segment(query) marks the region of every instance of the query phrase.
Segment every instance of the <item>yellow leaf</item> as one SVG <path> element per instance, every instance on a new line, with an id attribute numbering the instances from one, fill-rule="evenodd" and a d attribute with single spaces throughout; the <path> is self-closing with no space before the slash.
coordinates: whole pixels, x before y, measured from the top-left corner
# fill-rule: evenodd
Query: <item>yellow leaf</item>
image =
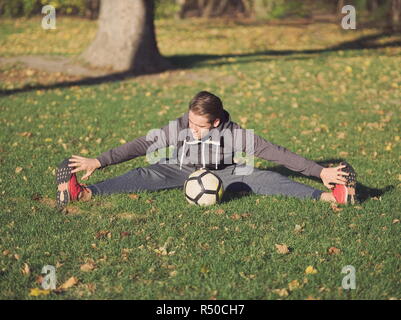
<path id="1" fill-rule="evenodd" d="M 312 266 L 308 266 L 305 270 L 305 274 L 316 274 L 318 271 Z"/>
<path id="2" fill-rule="evenodd" d="M 30 291 L 29 296 L 33 296 L 48 295 L 50 292 L 50 290 L 44 290 L 36 288 L 32 288 L 34 289 L 30 289 Z"/>
<path id="3" fill-rule="evenodd" d="M 64 283 L 58 288 L 64 290 L 68 289 L 78 283 L 78 279 L 76 277 L 72 277 L 70 278 Z"/>
<path id="4" fill-rule="evenodd" d="M 277 294 L 281 297 L 287 297 L 289 294 L 287 290 L 288 289 L 282 288 L 284 289 L 275 289 L 271 291 L 276 294 Z"/>
<path id="5" fill-rule="evenodd" d="M 24 169 L 21 167 L 16 167 L 15 172 L 16 173 L 18 174 L 19 173 Z"/>
<path id="6" fill-rule="evenodd" d="M 392 149 L 392 143 L 388 143 L 385 148 L 386 151 L 391 151 Z"/>
<path id="7" fill-rule="evenodd" d="M 294 280 L 292 281 L 288 284 L 288 287 L 291 292 L 292 291 L 299 288 L 300 286 L 300 284 L 298 280 Z"/>

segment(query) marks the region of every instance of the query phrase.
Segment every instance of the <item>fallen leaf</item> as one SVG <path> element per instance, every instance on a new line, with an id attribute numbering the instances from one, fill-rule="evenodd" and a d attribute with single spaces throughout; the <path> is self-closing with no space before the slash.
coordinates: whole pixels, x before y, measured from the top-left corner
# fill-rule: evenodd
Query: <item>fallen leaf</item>
<path id="1" fill-rule="evenodd" d="M 305 270 L 305 274 L 315 274 L 319 272 L 312 266 L 308 266 Z"/>
<path id="2" fill-rule="evenodd" d="M 281 297 L 287 297 L 289 294 L 287 290 L 288 289 L 282 288 L 284 289 L 275 289 L 271 291 L 276 294 L 277 294 Z"/>
<path id="3" fill-rule="evenodd" d="M 111 238 L 111 234 L 110 232 L 106 230 L 102 230 L 102 231 L 97 232 L 95 237 L 97 238 L 95 239 L 106 238 L 104 237 Z"/>
<path id="4" fill-rule="evenodd" d="M 131 233 L 129 232 L 121 232 L 120 234 L 121 238 L 127 237 L 130 236 Z"/>
<path id="5" fill-rule="evenodd" d="M 337 138 L 340 139 L 345 139 L 346 135 L 346 133 L 342 132 L 338 132 L 337 134 Z"/>
<path id="6" fill-rule="evenodd" d="M 19 136 L 26 137 L 31 137 L 32 135 L 32 133 L 30 132 L 22 132 L 18 133 Z"/>
<path id="7" fill-rule="evenodd" d="M 33 296 L 48 295 L 50 292 L 50 290 L 44 290 L 36 288 L 32 288 L 34 289 L 30 289 L 30 291 L 29 296 Z"/>
<path id="8" fill-rule="evenodd" d="M 70 278 L 57 289 L 60 290 L 65 290 L 70 288 L 78 283 L 78 279 L 76 277 L 72 277 Z"/>
<path id="9" fill-rule="evenodd" d="M 214 212 L 216 212 L 216 214 L 220 215 L 225 213 L 225 210 L 221 209 L 218 209 Z"/>
<path id="10" fill-rule="evenodd" d="M 288 246 L 284 244 L 275 244 L 275 246 L 277 250 L 278 253 L 283 254 L 288 254 L 290 252 Z"/>
<path id="11" fill-rule="evenodd" d="M 299 233 L 303 232 L 304 230 L 304 225 L 305 224 L 301 225 L 296 224 L 294 228 L 294 232 Z"/>
<path id="12" fill-rule="evenodd" d="M 28 264 L 26 263 L 24 263 L 24 266 L 21 270 L 24 275 L 29 275 L 30 273 L 30 269 Z"/>
<path id="13" fill-rule="evenodd" d="M 91 262 L 87 262 L 89 263 L 86 263 L 80 266 L 80 270 L 84 272 L 88 272 L 94 270 L 96 266 L 95 265 L 95 264 Z"/>
<path id="14" fill-rule="evenodd" d="M 337 254 L 341 253 L 341 250 L 335 247 L 330 247 L 328 250 L 328 252 L 330 255 Z"/>
<path id="15" fill-rule="evenodd" d="M 130 198 L 135 200 L 140 198 L 141 197 L 137 194 L 130 194 L 129 196 Z"/>
<path id="16" fill-rule="evenodd" d="M 15 172 L 15 173 L 19 174 L 23 169 L 22 167 L 16 167 Z"/>
<path id="17" fill-rule="evenodd" d="M 242 217 L 238 214 L 234 214 L 229 217 L 234 220 L 238 220 Z"/>
<path id="18" fill-rule="evenodd" d="M 288 287 L 291 292 L 292 291 L 296 289 L 300 288 L 300 284 L 298 280 L 294 280 L 292 281 L 288 284 Z"/>
<path id="19" fill-rule="evenodd" d="M 400 220 L 398 219 L 394 219 L 392 222 L 393 224 L 400 223 Z"/>

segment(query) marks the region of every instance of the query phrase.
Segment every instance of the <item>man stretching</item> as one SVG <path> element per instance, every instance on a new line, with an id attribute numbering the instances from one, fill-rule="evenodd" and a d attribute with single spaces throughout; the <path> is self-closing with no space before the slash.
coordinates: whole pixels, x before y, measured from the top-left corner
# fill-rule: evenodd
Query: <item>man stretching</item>
<path id="1" fill-rule="evenodd" d="M 174 188 L 182 188 L 185 181 L 191 173 L 201 168 L 206 168 L 221 178 L 225 191 L 246 191 L 264 195 L 282 195 L 300 198 L 307 198 L 344 204 L 354 203 L 355 199 L 356 174 L 352 167 L 345 162 L 336 167 L 325 168 L 290 151 L 283 147 L 274 144 L 253 133 L 253 131 L 244 129 L 230 119 L 229 113 L 224 109 L 220 98 L 205 90 L 195 95 L 189 105 L 189 111 L 159 130 L 153 130 L 146 136 L 141 137 L 103 153 L 96 158 L 88 158 L 74 155 L 69 159 L 65 159 L 59 166 L 56 173 L 58 207 L 62 209 L 71 201 L 88 201 L 92 196 L 119 193 L 132 193 L 145 190 L 152 191 Z M 82 179 L 87 180 L 95 170 L 143 156 L 170 146 L 175 147 L 171 157 L 166 157 L 151 165 L 134 169 L 120 176 L 87 186 L 80 184 L 75 174 L 80 171 L 86 171 Z M 242 152 L 251 157 L 255 156 L 284 166 L 292 171 L 299 172 L 306 176 L 312 176 L 320 178 L 325 186 L 332 191 L 324 192 L 304 184 L 293 181 L 287 177 L 273 171 L 257 169 L 250 165 L 235 163 L 234 158 L 237 152 Z"/>

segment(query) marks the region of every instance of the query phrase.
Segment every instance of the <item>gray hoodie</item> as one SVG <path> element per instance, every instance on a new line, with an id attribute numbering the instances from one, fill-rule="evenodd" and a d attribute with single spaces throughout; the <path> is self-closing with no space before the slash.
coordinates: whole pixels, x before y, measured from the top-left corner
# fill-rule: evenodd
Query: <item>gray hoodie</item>
<path id="1" fill-rule="evenodd" d="M 218 170 L 234 163 L 234 157 L 237 152 L 242 152 L 250 156 L 255 156 L 284 166 L 293 171 L 309 176 L 320 177 L 320 173 L 323 167 L 290 151 L 285 148 L 272 143 L 254 134 L 253 130 L 243 129 L 236 123 L 231 121 L 229 113 L 225 111 L 218 127 L 211 129 L 206 136 L 199 140 L 194 139 L 188 125 L 188 112 L 162 128 L 152 130 L 145 136 L 140 137 L 103 153 L 97 158 L 101 164 L 101 168 L 133 159 L 167 147 L 174 146 L 174 151 L 171 157 L 158 161 L 162 163 L 174 163 L 179 164 L 180 168 L 184 165 Z"/>

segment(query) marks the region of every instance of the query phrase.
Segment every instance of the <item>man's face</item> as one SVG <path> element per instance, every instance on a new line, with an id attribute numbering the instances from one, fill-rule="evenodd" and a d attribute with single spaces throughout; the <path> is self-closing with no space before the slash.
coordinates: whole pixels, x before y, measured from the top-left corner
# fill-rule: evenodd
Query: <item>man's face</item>
<path id="1" fill-rule="evenodd" d="M 220 122 L 219 118 L 215 120 L 214 123 L 210 123 L 209 120 L 206 116 L 202 115 L 198 115 L 195 113 L 191 111 L 189 111 L 189 128 L 190 128 L 194 138 L 198 140 L 201 139 L 207 135 L 210 129 L 214 128 L 212 127 L 217 127 Z"/>

